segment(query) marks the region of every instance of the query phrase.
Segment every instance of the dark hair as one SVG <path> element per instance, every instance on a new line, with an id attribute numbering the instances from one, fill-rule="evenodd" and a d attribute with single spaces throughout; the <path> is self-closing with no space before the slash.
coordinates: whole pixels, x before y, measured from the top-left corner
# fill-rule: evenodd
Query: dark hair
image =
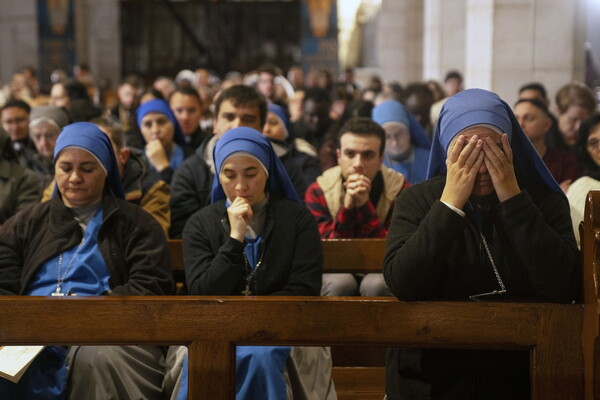
<path id="1" fill-rule="evenodd" d="M 185 87 L 179 87 L 174 91 L 171 94 L 169 98 L 169 103 L 175 93 L 179 93 L 179 94 L 187 96 L 191 96 L 195 98 L 202 109 L 202 101 L 197 90 L 193 89 L 194 88 L 187 86 L 183 86 Z"/>
<path id="2" fill-rule="evenodd" d="M 587 149 L 587 142 L 590 134 L 600 123 L 600 113 L 595 113 L 587 120 L 582 123 L 579 129 L 578 140 L 576 147 L 576 154 L 578 162 L 582 168 L 584 176 L 589 176 L 595 179 L 600 179 L 600 165 L 597 165 L 590 156 Z"/>
<path id="3" fill-rule="evenodd" d="M 110 131 L 110 138 L 115 145 L 117 150 L 121 150 L 125 145 L 125 135 L 120 123 L 116 122 L 114 119 L 105 117 L 97 117 L 90 120 L 89 122 L 94 124 L 100 127 Z"/>
<path id="4" fill-rule="evenodd" d="M 463 77 L 461 73 L 459 71 L 455 70 L 452 70 L 448 72 L 445 77 L 444 82 L 446 82 L 451 79 L 456 79 L 460 81 L 461 82 L 463 82 Z"/>
<path id="5" fill-rule="evenodd" d="M 69 97 L 70 101 L 80 100 L 84 100 L 91 101 L 86 86 L 82 82 L 72 79 L 65 79 L 59 83 L 62 84 L 68 97 Z"/>
<path id="6" fill-rule="evenodd" d="M 540 93 L 541 96 L 545 99 L 547 99 L 547 91 L 544 85 L 538 82 L 531 82 L 526 84 L 525 84 L 519 88 L 519 94 L 527 90 L 534 90 Z"/>
<path id="7" fill-rule="evenodd" d="M 257 68 L 257 72 L 258 74 L 265 73 L 272 75 L 276 77 L 279 73 L 278 69 L 275 65 L 271 64 L 263 64 Z"/>
<path id="8" fill-rule="evenodd" d="M 331 104 L 331 98 L 330 94 L 327 90 L 318 88 L 311 88 L 306 90 L 305 89 L 305 94 L 302 103 L 303 104 L 307 102 L 307 100 L 311 100 L 317 103 L 324 103 Z"/>
<path id="9" fill-rule="evenodd" d="M 128 85 L 129 85 L 135 88 L 136 90 L 143 86 L 143 82 L 141 77 L 139 75 L 135 74 L 128 74 L 128 75 L 124 77 L 119 86 Z"/>
<path id="10" fill-rule="evenodd" d="M 427 101 L 427 102 L 432 103 L 434 98 L 431 90 L 426 83 L 414 82 L 407 85 L 404 91 L 404 98 L 407 99 L 411 96 L 415 95 L 419 96 Z"/>
<path id="11" fill-rule="evenodd" d="M 350 133 L 358 135 L 371 136 L 375 136 L 379 138 L 381 142 L 380 149 L 380 155 L 384 154 L 385 144 L 385 132 L 382 127 L 370 118 L 366 117 L 351 117 L 340 129 L 337 136 L 337 145 L 339 149 L 341 146 L 341 139 L 344 134 Z"/>
<path id="12" fill-rule="evenodd" d="M 25 102 L 21 100 L 16 99 L 12 99 L 8 101 L 7 101 L 3 107 L 1 108 L 0 112 L 5 110 L 9 108 L 13 108 L 14 107 L 24 109 L 29 115 L 31 111 L 31 107 Z"/>
<path id="13" fill-rule="evenodd" d="M 519 99 L 515 104 L 513 108 L 522 103 L 528 103 L 533 105 L 544 112 L 548 117 L 552 117 L 552 116 L 545 103 L 539 99 L 535 98 L 527 98 L 523 99 Z"/>
<path id="14" fill-rule="evenodd" d="M 220 93 L 215 102 L 215 114 L 218 118 L 220 107 L 223 101 L 228 100 L 236 107 L 244 106 L 245 107 L 255 107 L 259 108 L 260 124 L 261 127 L 265 125 L 267 113 L 267 104 L 263 95 L 253 88 L 245 85 L 239 84 L 241 85 L 234 85 Z"/>

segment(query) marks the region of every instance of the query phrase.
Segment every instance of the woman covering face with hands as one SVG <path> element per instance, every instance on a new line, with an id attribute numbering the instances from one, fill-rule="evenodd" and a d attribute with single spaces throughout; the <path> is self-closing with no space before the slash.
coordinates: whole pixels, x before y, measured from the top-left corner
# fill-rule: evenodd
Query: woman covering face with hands
<path id="1" fill-rule="evenodd" d="M 319 295 L 321 286 L 322 252 L 316 221 L 302 204 L 281 162 L 274 152 L 269 140 L 256 130 L 244 126 L 226 131 L 214 148 L 215 176 L 211 195 L 212 204 L 196 212 L 187 222 L 183 232 L 183 246 L 187 287 L 191 295 L 289 295 L 304 296 Z M 302 398 L 328 398 L 335 393 L 330 383 L 331 363 L 326 350 L 320 348 L 260 347 L 237 346 L 236 350 L 237 370 L 236 375 L 237 399 L 254 399 L 258 398 L 285 399 L 287 391 L 291 390 Z M 294 355 L 300 351 L 303 365 L 313 364 L 306 371 L 315 390 L 301 396 L 297 390 L 304 391 L 305 387 L 286 387 L 284 372 L 288 360 L 295 362 Z M 303 368 L 299 366 L 291 371 L 300 371 L 297 382 L 303 382 Z M 179 398 L 185 398 L 187 385 L 180 387 Z M 185 382 L 186 370 L 181 376 Z"/>
<path id="2" fill-rule="evenodd" d="M 579 255 L 574 239 L 566 198 L 525 135 L 509 106 L 495 94 L 484 90 L 472 89 L 460 92 L 446 102 L 440 115 L 433 141 L 428 170 L 428 180 L 401 192 L 396 202 L 388 237 L 388 245 L 383 266 L 386 282 L 393 293 L 402 301 L 439 300 L 467 301 L 471 300 L 568 302 L 575 299 L 579 285 Z M 387 379 L 387 393 L 390 399 L 403 399 L 421 395 L 457 398 L 529 398 L 528 352 L 504 352 L 444 350 L 395 349 L 388 354 Z"/>

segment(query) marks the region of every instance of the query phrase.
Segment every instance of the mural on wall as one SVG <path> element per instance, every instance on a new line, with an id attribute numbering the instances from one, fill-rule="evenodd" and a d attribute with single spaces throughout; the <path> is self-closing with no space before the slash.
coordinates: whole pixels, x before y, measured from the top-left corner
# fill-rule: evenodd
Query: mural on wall
<path id="1" fill-rule="evenodd" d="M 50 78 L 52 72 L 56 70 L 71 71 L 76 62 L 75 51 L 74 26 L 74 2 L 71 0 L 38 0 L 37 3 L 38 14 L 39 54 L 40 63 L 38 76 L 43 80 L 40 83 L 42 87 L 47 87 L 51 85 Z"/>
<path id="2" fill-rule="evenodd" d="M 338 51 L 337 6 L 335 0 L 302 0 L 301 5 L 302 36 L 301 43 L 303 66 L 304 71 L 313 71 L 325 69 L 336 75 L 338 70 Z"/>

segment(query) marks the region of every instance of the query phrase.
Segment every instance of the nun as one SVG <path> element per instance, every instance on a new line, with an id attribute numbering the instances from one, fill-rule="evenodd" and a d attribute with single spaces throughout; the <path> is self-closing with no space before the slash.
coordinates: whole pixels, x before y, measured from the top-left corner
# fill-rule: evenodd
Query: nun
<path id="1" fill-rule="evenodd" d="M 53 296 L 57 297 L 95 295 L 173 295 L 174 287 L 165 235 L 156 220 L 140 208 L 125 201 L 123 190 L 112 146 L 109 139 L 95 124 L 79 122 L 65 127 L 59 136 L 54 151 L 54 161 L 56 186 L 51 200 L 31 207 L 10 219 L 0 227 L 0 294 L 9 295 Z M 162 348 L 151 346 L 75 346 L 68 349 L 48 346 L 34 361 L 18 384 L 0 381 L 0 398 L 27 399 L 31 398 L 62 399 L 104 398 L 123 399 L 140 398 L 161 399 L 164 357 Z"/>
<path id="2" fill-rule="evenodd" d="M 187 147 L 185 137 L 174 115 L 166 102 L 160 99 L 154 99 L 141 104 L 136 111 L 137 119 L 137 123 L 140 129 L 144 148 L 144 159 L 151 169 L 158 172 L 162 180 L 170 184 L 173 176 L 174 172 L 193 151 Z"/>
<path id="3" fill-rule="evenodd" d="M 431 142 L 423 129 L 408 109 L 397 100 L 386 100 L 372 109 L 372 119 L 383 127 L 386 133 L 386 142 L 383 164 L 403 174 L 411 184 L 416 184 L 425 180 L 427 176 L 427 169 Z"/>
<path id="4" fill-rule="evenodd" d="M 579 254 L 572 230 L 567 199 L 525 135 L 509 106 L 494 93 L 478 89 L 461 91 L 446 102 L 441 112 L 433 139 L 426 181 L 402 191 L 395 204 L 383 266 L 386 283 L 396 297 L 405 301 L 449 300 L 454 301 L 529 301 L 566 303 L 576 299 L 580 285 Z M 426 349 L 394 349 L 388 351 L 386 389 L 389 400 L 416 398 L 505 399 L 530 399 L 529 353 L 525 351 L 442 350 Z"/>
<path id="5" fill-rule="evenodd" d="M 219 139 L 214 150 L 215 174 L 212 191 L 212 204 L 196 212 L 187 222 L 183 232 L 183 247 L 185 266 L 186 284 L 191 295 L 228 295 L 319 296 L 321 286 L 322 252 L 316 221 L 302 204 L 281 163 L 267 138 L 257 131 L 246 127 L 238 127 L 228 131 Z M 303 361 L 306 365 L 293 369 L 310 374 L 310 385 L 292 389 L 286 386 L 285 371 L 294 349 L 286 346 L 268 347 L 237 346 L 236 351 L 236 399 L 262 399 L 285 400 L 289 390 L 303 390 L 304 394 L 294 393 L 300 398 L 334 399 L 335 393 L 330 376 L 331 364 L 328 349 L 312 348 L 313 362 L 305 355 Z M 187 368 L 183 367 L 183 384 L 178 399 L 185 399 L 187 392 Z"/>

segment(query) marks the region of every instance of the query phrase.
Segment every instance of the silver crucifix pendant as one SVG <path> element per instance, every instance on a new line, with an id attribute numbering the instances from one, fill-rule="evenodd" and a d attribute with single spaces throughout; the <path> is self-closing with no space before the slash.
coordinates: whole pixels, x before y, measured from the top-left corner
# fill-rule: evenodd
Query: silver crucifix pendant
<path id="1" fill-rule="evenodd" d="M 53 293 L 51 293 L 51 296 L 65 296 L 65 294 L 63 293 L 61 293 L 61 288 L 59 287 L 57 287 L 56 291 Z"/>

